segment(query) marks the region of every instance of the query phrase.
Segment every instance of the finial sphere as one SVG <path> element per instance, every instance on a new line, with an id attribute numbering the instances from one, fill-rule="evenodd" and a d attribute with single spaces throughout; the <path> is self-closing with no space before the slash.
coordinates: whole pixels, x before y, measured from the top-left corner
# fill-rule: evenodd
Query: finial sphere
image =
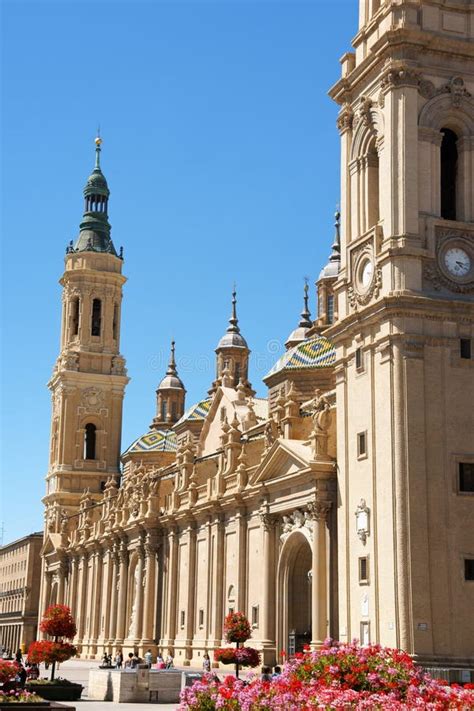
<path id="1" fill-rule="evenodd" d="M 103 141 L 101 137 L 99 136 L 98 135 L 95 139 L 95 143 L 98 147 L 99 146 L 101 145 Z"/>

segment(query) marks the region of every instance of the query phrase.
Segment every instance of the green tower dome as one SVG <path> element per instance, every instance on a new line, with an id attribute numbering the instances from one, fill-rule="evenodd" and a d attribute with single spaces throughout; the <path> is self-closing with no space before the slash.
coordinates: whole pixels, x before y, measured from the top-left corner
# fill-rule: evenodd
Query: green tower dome
<path id="1" fill-rule="evenodd" d="M 100 164 L 100 156 L 102 139 L 98 136 L 95 140 L 96 148 L 96 157 L 94 169 L 88 178 L 83 191 L 84 197 L 84 214 L 80 226 L 80 233 L 72 251 L 90 251 L 111 253 L 117 256 L 110 234 L 111 228 L 108 218 L 108 201 L 110 193 L 106 179 L 102 172 Z"/>

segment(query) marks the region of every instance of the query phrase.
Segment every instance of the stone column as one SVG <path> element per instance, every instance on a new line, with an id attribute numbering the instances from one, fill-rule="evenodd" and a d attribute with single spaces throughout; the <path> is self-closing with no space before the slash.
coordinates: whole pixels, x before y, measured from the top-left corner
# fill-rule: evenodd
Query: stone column
<path id="1" fill-rule="evenodd" d="M 111 553 L 109 543 L 107 543 L 107 548 L 104 550 L 101 561 L 102 571 L 102 578 L 100 606 L 100 613 L 98 635 L 98 639 L 104 646 L 108 643 L 109 635 L 109 623 L 111 596 L 111 578 L 112 572 Z"/>
<path id="2" fill-rule="evenodd" d="M 156 542 L 152 534 L 148 533 L 145 542 L 145 571 L 144 594 L 141 647 L 143 648 L 155 645 L 155 610 L 156 588 L 156 550 L 157 552 Z"/>
<path id="3" fill-rule="evenodd" d="M 224 567 L 223 553 L 224 545 L 224 525 L 218 514 L 211 525 L 211 541 L 213 538 L 213 561 L 212 578 L 211 582 L 212 588 L 211 592 L 214 603 L 214 608 L 211 612 L 212 628 L 211 646 L 217 646 L 221 645 L 223 624 L 223 589 Z"/>
<path id="4" fill-rule="evenodd" d="M 176 618 L 177 602 L 177 570 L 178 548 L 178 533 L 176 528 L 171 528 L 168 534 L 168 580 L 166 622 L 166 634 L 162 645 L 169 648 L 173 647 L 176 634 L 176 626 L 177 622 Z"/>
<path id="5" fill-rule="evenodd" d="M 102 593 L 102 550 L 98 547 L 93 550 L 94 564 L 94 585 L 92 597 L 91 622 L 91 643 L 92 645 L 91 654 L 97 654 L 97 640 L 99 636 Z"/>
<path id="6" fill-rule="evenodd" d="M 332 505 L 330 501 L 319 500 L 307 506 L 313 517 L 312 578 L 312 635 L 311 648 L 319 648 L 322 644 L 327 635 L 328 602 L 327 595 L 327 560 L 328 560 L 326 526 L 328 514 Z"/>
<path id="7" fill-rule="evenodd" d="M 78 633 L 77 631 L 78 643 L 81 644 L 84 637 L 85 630 L 86 608 L 87 579 L 88 575 L 88 557 L 86 552 L 82 551 L 80 555 L 78 582 L 78 588 L 77 619 Z"/>
<path id="8" fill-rule="evenodd" d="M 68 606 L 70 607 L 72 616 L 75 618 L 76 616 L 76 609 L 78 592 L 77 590 L 78 562 L 78 557 L 74 554 L 70 559 L 70 574 L 68 594 Z"/>
<path id="9" fill-rule="evenodd" d="M 237 601 L 237 610 L 242 611 L 246 609 L 247 587 L 246 582 L 247 556 L 246 552 L 247 548 L 247 523 L 245 514 L 243 511 L 239 511 L 236 516 L 237 536 L 238 572 Z"/>
<path id="10" fill-rule="evenodd" d="M 196 531 L 192 522 L 187 529 L 188 543 L 188 575 L 187 598 L 186 623 L 186 641 L 185 639 L 186 652 L 185 650 L 186 660 L 192 659 L 192 647 L 194 634 L 195 602 L 195 583 L 196 551 Z"/>
<path id="11" fill-rule="evenodd" d="M 117 614 L 118 592 L 119 553 L 115 547 L 114 549 L 110 554 L 110 559 L 109 563 L 111 567 L 110 598 L 110 608 L 108 622 L 108 628 L 106 631 L 109 646 L 115 646 L 117 634 Z"/>
<path id="12" fill-rule="evenodd" d="M 276 521 L 274 516 L 266 512 L 260 514 L 262 527 L 263 545 L 263 567 L 262 574 L 263 578 L 262 617 L 262 643 L 265 645 L 270 645 L 274 642 L 275 634 L 275 575 L 274 552 L 274 533 Z"/>
<path id="13" fill-rule="evenodd" d="M 138 645 L 141 639 L 142 635 L 143 605 L 143 595 L 144 589 L 143 585 L 144 581 L 144 566 L 145 552 L 143 547 L 141 544 L 137 549 L 138 560 L 137 561 L 135 600 L 135 611 L 133 635 L 134 644 Z"/>
<path id="14" fill-rule="evenodd" d="M 116 639 L 116 644 L 121 645 L 124 641 L 126 632 L 125 627 L 126 622 L 127 602 L 128 572 L 128 551 L 126 543 L 123 540 L 118 551 L 119 559 L 118 604 L 117 616 Z"/>
<path id="15" fill-rule="evenodd" d="M 66 580 L 68 569 L 68 563 L 67 558 L 63 558 L 60 562 L 58 573 L 58 597 L 57 602 L 61 604 L 66 604 L 65 594 Z"/>

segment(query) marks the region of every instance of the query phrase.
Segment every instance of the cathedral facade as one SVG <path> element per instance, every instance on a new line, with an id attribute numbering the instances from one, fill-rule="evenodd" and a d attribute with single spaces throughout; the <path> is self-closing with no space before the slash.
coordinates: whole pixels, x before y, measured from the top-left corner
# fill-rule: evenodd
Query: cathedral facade
<path id="1" fill-rule="evenodd" d="M 328 636 L 402 648 L 427 665 L 474 668 L 474 136 L 474 5 L 462 0 L 359 0 L 359 28 L 350 51 L 341 58 L 342 76 L 329 93 L 340 107 L 337 124 L 341 137 L 341 212 L 336 214 L 335 235 L 328 262 L 317 279 L 318 318 L 311 320 L 306 287 L 301 321 L 287 339 L 286 351 L 264 378 L 268 397 L 256 398 L 249 377 L 249 348 L 239 324 L 234 292 L 229 324 L 216 349 L 216 378 L 200 402 L 187 407 L 172 343 L 168 369 L 156 392 L 156 413 L 148 430 L 121 454 L 122 403 L 128 378 L 119 343 L 124 261 L 112 242 L 108 217 L 109 190 L 100 165 L 101 140 L 96 141 L 96 165 L 86 184 L 84 215 L 77 241 L 68 246 L 65 260 L 61 349 L 50 383 L 53 410 L 45 511 L 41 611 L 53 601 L 69 604 L 79 626 L 75 642 L 85 658 L 98 658 L 106 650 L 171 650 L 178 665 L 201 665 L 203 654 L 222 644 L 224 616 L 231 610 L 245 611 L 253 627 L 252 642 L 269 664 L 310 644 L 314 649 Z"/>

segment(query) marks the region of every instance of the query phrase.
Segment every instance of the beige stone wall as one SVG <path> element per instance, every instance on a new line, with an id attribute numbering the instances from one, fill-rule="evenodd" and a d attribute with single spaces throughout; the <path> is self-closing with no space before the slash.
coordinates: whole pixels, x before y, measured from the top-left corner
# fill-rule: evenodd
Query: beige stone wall
<path id="1" fill-rule="evenodd" d="M 13 653 L 19 648 L 26 651 L 30 643 L 36 639 L 37 624 L 41 576 L 41 563 L 40 554 L 43 538 L 43 533 L 36 533 L 17 540 L 0 548 L 0 646 L 11 649 Z"/>
<path id="2" fill-rule="evenodd" d="M 340 635 L 343 639 L 362 636 L 361 623 L 369 623 L 371 640 L 403 648 L 425 659 L 467 664 L 472 656 L 472 629 L 473 585 L 464 579 L 464 558 L 472 555 L 474 520 L 469 514 L 473 496 L 457 492 L 457 464 L 464 456 L 468 462 L 474 453 L 473 397 L 474 393 L 473 362 L 460 359 L 459 338 L 473 338 L 474 285 L 446 277 L 441 264 L 443 245 L 463 239 L 466 245 L 474 240 L 473 211 L 474 64 L 472 55 L 473 5 L 425 0 L 416 7 L 409 3 L 360 2 L 360 28 L 354 42 L 357 56 L 345 55 L 342 61 L 343 79 L 330 92 L 342 107 L 338 122 L 341 135 L 342 268 L 336 286 L 339 321 L 326 332 L 337 343 L 336 383 L 338 483 L 339 487 L 338 534 Z M 452 129 L 458 137 L 457 221 L 441 219 L 440 150 L 443 126 Z M 355 513 L 362 498 L 369 511 L 370 532 L 364 542 L 357 533 Z M 359 583 L 359 557 L 368 557 L 369 580 Z M 366 433 L 367 454 L 359 457 L 357 445 L 359 433 Z M 364 285 L 361 272 L 370 259 L 374 274 Z M 363 354 L 364 368 L 355 368 L 356 350 Z"/>

